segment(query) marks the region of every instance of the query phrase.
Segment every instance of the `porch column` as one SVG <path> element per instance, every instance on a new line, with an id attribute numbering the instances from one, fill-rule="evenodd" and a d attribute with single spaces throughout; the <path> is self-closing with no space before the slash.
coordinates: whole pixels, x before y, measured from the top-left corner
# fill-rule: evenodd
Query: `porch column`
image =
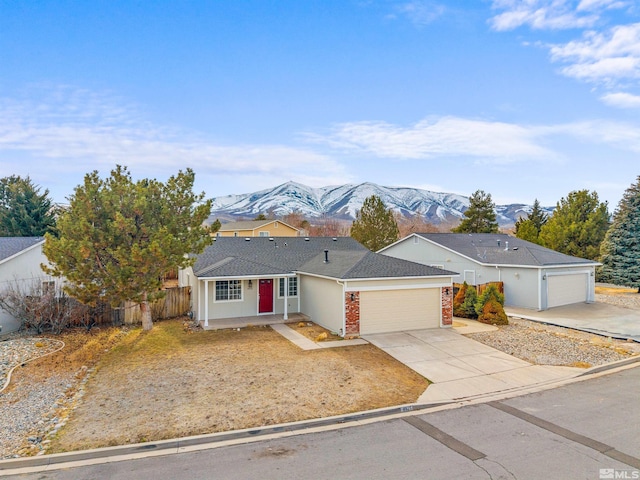
<path id="1" fill-rule="evenodd" d="M 204 284 L 204 321 L 204 326 L 207 327 L 209 326 L 208 321 L 208 287 L 209 281 L 205 279 Z"/>
<path id="2" fill-rule="evenodd" d="M 284 320 L 288 320 L 288 277 L 284 277 L 284 314 L 283 316 Z"/>

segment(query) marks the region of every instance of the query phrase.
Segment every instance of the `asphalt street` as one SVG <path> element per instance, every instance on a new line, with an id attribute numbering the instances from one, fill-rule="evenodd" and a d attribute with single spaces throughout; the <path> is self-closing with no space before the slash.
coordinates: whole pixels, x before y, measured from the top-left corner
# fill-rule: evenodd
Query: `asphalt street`
<path id="1" fill-rule="evenodd" d="M 612 374 L 521 397 L 383 421 L 354 427 L 187 453 L 20 475 L 11 478 L 47 480 L 130 479 L 367 479 L 561 479 L 640 478 L 640 366 Z"/>

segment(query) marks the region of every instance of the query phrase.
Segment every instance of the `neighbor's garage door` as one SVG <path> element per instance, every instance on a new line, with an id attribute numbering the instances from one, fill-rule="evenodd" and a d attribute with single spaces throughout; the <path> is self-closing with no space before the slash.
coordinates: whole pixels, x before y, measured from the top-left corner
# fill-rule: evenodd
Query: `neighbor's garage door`
<path id="1" fill-rule="evenodd" d="M 556 307 L 576 303 L 587 302 L 587 287 L 588 275 L 584 273 L 580 274 L 552 275 L 548 275 L 548 308 Z"/>
<path id="2" fill-rule="evenodd" d="M 375 291 L 364 291 L 360 293 L 360 334 L 366 334 L 380 333 L 427 328 L 436 328 L 440 326 L 440 288 L 435 288 L 422 289 L 389 290 Z"/>

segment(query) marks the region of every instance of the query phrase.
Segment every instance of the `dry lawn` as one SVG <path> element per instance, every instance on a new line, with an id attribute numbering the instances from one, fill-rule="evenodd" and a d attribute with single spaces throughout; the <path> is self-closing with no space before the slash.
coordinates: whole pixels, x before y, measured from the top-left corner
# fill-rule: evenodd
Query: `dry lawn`
<path id="1" fill-rule="evenodd" d="M 637 295 L 639 289 L 623 287 L 599 286 L 595 286 L 595 294 L 612 295 Z"/>
<path id="2" fill-rule="evenodd" d="M 428 385 L 427 380 L 371 345 L 302 351 L 268 327 L 252 327 L 238 331 L 233 330 L 186 332 L 180 320 L 158 322 L 150 332 L 135 330 L 123 338 L 120 344 L 104 356 L 92 379 L 87 383 L 86 394 L 52 444 L 51 452 L 56 452 L 147 441 L 260 426 L 327 416 L 414 402 Z"/>
<path id="3" fill-rule="evenodd" d="M 93 367 L 102 357 L 108 351 L 118 343 L 126 335 L 126 331 L 116 327 L 95 328 L 88 332 L 83 329 L 75 329 L 66 331 L 60 335 L 44 335 L 65 342 L 65 348 L 58 352 L 33 361 L 15 370 L 10 384 L 5 391 L 20 390 L 22 386 L 28 386 L 32 384 L 42 382 L 57 374 L 63 375 L 74 373 L 80 376 L 89 368 Z"/>

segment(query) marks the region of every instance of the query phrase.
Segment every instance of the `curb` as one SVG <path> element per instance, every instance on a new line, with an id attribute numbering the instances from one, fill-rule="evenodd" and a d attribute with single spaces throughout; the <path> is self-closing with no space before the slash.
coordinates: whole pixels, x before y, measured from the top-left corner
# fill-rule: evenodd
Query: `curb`
<path id="1" fill-rule="evenodd" d="M 310 433 L 338 425 L 346 427 L 389 417 L 389 419 L 399 416 L 410 415 L 415 412 L 423 412 L 430 409 L 451 408 L 493 400 L 497 397 L 508 397 L 522 395 L 543 389 L 547 389 L 587 379 L 586 377 L 629 366 L 640 362 L 640 356 L 588 369 L 570 378 L 550 383 L 545 382 L 511 390 L 423 404 L 409 404 L 319 419 L 306 420 L 267 427 L 262 427 L 173 439 L 80 451 L 4 460 L 0 460 L 0 472 L 7 474 L 15 474 L 46 470 L 50 467 L 57 468 L 68 468 L 81 465 L 84 461 L 93 464 L 139 458 L 143 456 L 158 456 L 184 452 L 220 446 L 247 443 L 254 440 L 276 438 L 282 434 Z"/>
<path id="2" fill-rule="evenodd" d="M 584 372 L 577 375 L 576 377 L 582 377 L 591 375 L 607 371 L 616 368 L 629 365 L 636 363 L 640 363 L 640 355 L 637 355 L 630 358 L 621 360 L 598 366 L 588 369 Z"/>
<path id="3" fill-rule="evenodd" d="M 210 444 L 221 444 L 226 442 L 263 437 L 270 435 L 288 433 L 320 428 L 340 424 L 356 424 L 361 421 L 398 414 L 424 410 L 456 402 L 437 402 L 426 404 L 411 404 L 338 416 L 277 425 L 270 427 L 263 427 L 210 434 L 122 446 L 108 447 L 81 451 L 4 460 L 0 460 L 0 472 L 11 469 L 23 468 L 42 467 L 86 460 L 139 454 L 147 452 L 163 452 L 168 455 L 171 450 L 176 451 L 189 447 Z"/>

